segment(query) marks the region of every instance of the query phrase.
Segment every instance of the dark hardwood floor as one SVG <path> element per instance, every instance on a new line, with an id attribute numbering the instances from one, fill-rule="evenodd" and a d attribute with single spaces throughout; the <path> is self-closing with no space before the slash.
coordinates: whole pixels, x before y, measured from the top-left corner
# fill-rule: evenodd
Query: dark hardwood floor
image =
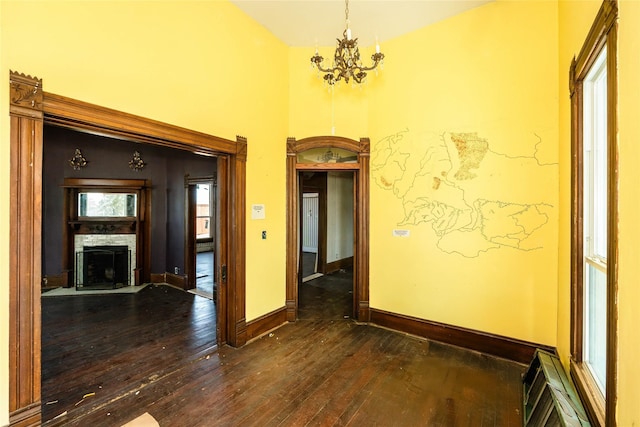
<path id="1" fill-rule="evenodd" d="M 316 273 L 316 262 L 317 254 L 309 252 L 302 252 L 302 278 L 306 277 Z"/>
<path id="2" fill-rule="evenodd" d="M 136 294 L 115 294 L 42 298 L 42 382 L 43 420 L 49 420 L 65 412 L 83 412 L 103 402 L 121 395 L 174 371 L 186 363 L 214 350 L 216 343 L 216 313 L 213 301 L 167 286 L 155 286 L 149 285 Z M 96 394 L 82 401 L 83 396 L 90 393 Z"/>
<path id="3" fill-rule="evenodd" d="M 298 318 L 301 320 L 316 320 L 323 319 L 328 320 L 345 319 L 353 317 L 353 274 L 351 269 L 326 275 L 303 283 L 299 285 Z"/>
<path id="4" fill-rule="evenodd" d="M 196 254 L 196 289 L 204 294 L 209 295 L 213 298 L 214 288 L 214 254 L 211 250 L 207 252 L 201 252 Z"/>
<path id="5" fill-rule="evenodd" d="M 418 426 L 521 426 L 521 376 L 526 366 L 482 354 L 416 338 L 377 327 L 358 324 L 345 316 L 351 313 L 350 285 L 351 275 L 347 272 L 315 280 L 300 292 L 300 321 L 285 325 L 239 349 L 224 346 L 218 350 L 211 349 L 213 331 L 208 331 L 215 311 L 214 307 L 203 309 L 199 302 L 209 300 L 168 287 L 152 287 L 135 295 L 140 301 L 134 304 L 116 300 L 96 304 L 101 297 L 43 298 L 43 400 L 57 403 L 43 406 L 46 420 L 66 410 L 68 415 L 47 424 L 77 426 L 120 426 L 148 411 L 162 426 Z M 101 319 L 88 321 L 94 326 L 83 333 L 77 323 L 91 317 Z M 341 301 L 341 308 L 329 307 L 331 301 Z M 96 392 L 82 401 L 83 394 Z"/>

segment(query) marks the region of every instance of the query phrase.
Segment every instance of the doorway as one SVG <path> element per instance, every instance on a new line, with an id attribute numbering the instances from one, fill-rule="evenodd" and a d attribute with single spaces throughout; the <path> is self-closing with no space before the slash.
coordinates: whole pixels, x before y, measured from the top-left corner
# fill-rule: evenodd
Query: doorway
<path id="1" fill-rule="evenodd" d="M 233 346 L 241 346 L 246 343 L 245 294 L 245 243 L 246 231 L 244 213 L 246 208 L 245 191 L 247 140 L 241 136 L 232 141 L 87 103 L 62 96 L 43 92 L 43 81 L 21 73 L 10 72 L 10 201 L 10 229 L 9 314 L 9 408 L 10 424 L 38 425 L 41 419 L 40 393 L 41 361 L 41 306 L 40 302 L 42 254 L 42 168 L 43 124 L 51 124 L 89 133 L 159 146 L 177 148 L 185 151 L 218 157 L 217 179 L 220 189 L 218 215 L 220 249 L 218 257 L 220 284 L 219 301 L 225 300 L 224 309 L 220 317 L 226 322 L 217 335 L 220 342 L 225 342 Z"/>
<path id="2" fill-rule="evenodd" d="M 370 144 L 368 138 L 363 138 L 358 141 L 342 137 L 329 136 L 306 138 L 298 141 L 290 137 L 287 142 L 287 250 L 286 291 L 286 316 L 288 321 L 298 320 L 299 296 L 299 285 L 302 281 L 301 267 L 302 259 L 301 217 L 303 200 L 304 176 L 318 173 L 341 172 L 352 176 L 352 204 L 351 212 L 353 220 L 352 254 L 351 261 L 353 268 L 352 309 L 353 317 L 362 322 L 368 322 L 370 317 L 369 304 L 369 245 L 368 241 L 369 229 L 369 150 Z M 324 258 L 322 263 L 318 262 L 318 270 L 324 273 L 329 265 Z M 323 240 L 319 237 L 318 261 L 325 253 L 322 249 Z M 319 228 L 323 227 L 321 220 Z"/>
<path id="3" fill-rule="evenodd" d="M 355 283 L 353 271 L 354 229 L 354 171 L 333 171 L 298 171 L 302 194 L 300 199 L 300 225 L 299 238 L 301 245 L 299 254 L 298 293 L 298 320 L 333 320 L 354 318 L 355 305 L 354 300 Z"/>
<path id="4" fill-rule="evenodd" d="M 215 251 L 217 243 L 217 227 L 216 221 L 217 189 L 215 177 L 205 177 L 195 178 L 185 177 L 187 202 L 185 242 L 185 263 L 187 279 L 187 289 L 192 293 L 216 301 L 216 256 Z"/>
<path id="5" fill-rule="evenodd" d="M 92 290 L 95 295 L 75 296 L 73 303 L 43 294 L 42 309 L 41 395 L 45 402 L 58 400 L 57 405 L 42 405 L 43 420 L 49 420 L 68 409 L 70 417 L 87 408 L 69 401 L 80 390 L 95 384 L 89 372 L 96 377 L 107 378 L 107 372 L 116 371 L 127 377 L 143 372 L 142 365 L 148 366 L 147 375 L 153 375 L 174 370 L 203 350 L 212 351 L 217 341 L 216 307 L 212 300 L 164 286 L 144 286 L 150 280 L 141 278 L 172 270 L 177 264 L 182 272 L 185 211 L 184 171 L 201 176 L 216 174 L 217 159 L 164 147 L 154 147 L 86 134 L 45 124 L 43 142 L 43 175 L 48 179 L 43 184 L 43 272 L 48 275 L 58 272 L 60 261 L 52 258 L 58 252 L 60 237 L 52 236 L 54 229 L 63 234 L 60 225 L 65 217 L 74 221 L 67 227 L 70 271 L 88 272 L 90 267 L 77 263 L 77 245 L 84 244 L 81 261 L 86 260 L 87 244 L 116 244 L 127 236 L 129 245 L 129 265 L 133 275 L 138 277 L 135 295 L 109 295 Z M 78 145 L 91 154 L 92 164 L 90 171 L 94 179 L 64 178 L 62 189 L 58 184 L 62 174 L 77 175 L 69 168 L 55 168 Z M 125 177 L 131 173 L 127 163 L 117 160 L 128 158 L 134 148 L 140 150 L 149 166 L 134 174 L 138 179 L 109 179 L 104 177 Z M 172 324 L 172 356 L 164 360 L 157 359 L 152 347 L 159 342 L 167 342 L 170 335 L 163 326 Z M 119 396 L 127 392 L 128 384 L 102 384 L 101 396 Z M 103 195 L 118 196 L 119 203 L 106 203 Z M 95 230 L 96 217 L 105 226 Z M 60 198 L 69 206 L 62 210 Z M 167 225 L 152 229 L 152 223 Z M 119 210 L 123 215 L 112 218 Z M 121 383 L 112 378 L 109 383 Z M 70 215 L 76 210 L 78 218 Z M 154 278 L 153 283 L 164 282 Z"/>

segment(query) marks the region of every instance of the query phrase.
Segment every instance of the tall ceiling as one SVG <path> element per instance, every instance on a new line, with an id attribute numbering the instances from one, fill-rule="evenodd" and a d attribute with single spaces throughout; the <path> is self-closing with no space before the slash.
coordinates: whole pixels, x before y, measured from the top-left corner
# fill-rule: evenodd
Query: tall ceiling
<path id="1" fill-rule="evenodd" d="M 336 0 L 230 0 L 240 9 L 261 24 L 287 45 L 307 47 L 318 46 L 334 46 L 337 38 L 341 37 L 345 27 L 345 2 Z M 493 0 L 350 0 L 349 5 L 349 15 L 353 36 L 358 38 L 361 45 L 365 46 L 374 45 L 376 38 L 382 43 L 385 41 L 463 12 L 490 2 Z"/>

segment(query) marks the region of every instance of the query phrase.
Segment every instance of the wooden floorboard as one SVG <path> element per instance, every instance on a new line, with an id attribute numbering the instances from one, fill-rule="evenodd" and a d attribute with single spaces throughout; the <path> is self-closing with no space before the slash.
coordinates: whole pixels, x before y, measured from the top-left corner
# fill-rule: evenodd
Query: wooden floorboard
<path id="1" fill-rule="evenodd" d="M 49 420 L 60 414 L 82 411 L 86 407 L 91 408 L 160 377 L 215 346 L 215 306 L 213 301 L 166 286 L 148 286 L 136 294 L 98 295 L 42 298 L 42 378 L 43 420 Z M 84 395 L 93 394 L 83 400 Z"/>
<path id="2" fill-rule="evenodd" d="M 321 280 L 300 292 L 312 292 L 305 297 L 305 309 L 298 322 L 287 324 L 240 349 L 226 347 L 211 351 L 211 318 L 215 319 L 215 306 L 202 305 L 199 301 L 212 301 L 172 288 L 152 287 L 137 294 L 137 301 L 118 299 L 100 302 L 63 300 L 53 303 L 43 302 L 43 366 L 43 399 L 59 401 L 43 407 L 46 420 L 66 409 L 68 416 L 46 424 L 76 426 L 119 426 L 147 412 L 163 426 L 521 426 L 521 375 L 527 367 L 516 363 L 376 327 L 358 324 L 343 313 L 350 308 L 350 300 L 342 296 L 327 296 L 328 288 L 338 292 L 337 282 L 344 281 L 341 292 L 350 292 L 348 273 L 344 278 L 333 276 L 323 290 Z M 69 326 L 70 317 L 105 327 L 74 333 Z M 329 307 L 317 295 L 326 296 L 327 301 L 347 306 Z M 89 391 L 97 394 L 75 405 Z M 315 309 L 312 300 L 321 300 Z M 86 358 L 93 351 L 97 357 Z M 119 328 L 110 324 L 122 322 Z"/>

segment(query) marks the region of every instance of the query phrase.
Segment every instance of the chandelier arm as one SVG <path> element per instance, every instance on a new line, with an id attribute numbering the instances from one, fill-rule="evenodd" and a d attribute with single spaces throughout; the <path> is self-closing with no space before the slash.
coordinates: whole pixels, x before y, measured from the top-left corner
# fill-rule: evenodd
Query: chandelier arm
<path id="1" fill-rule="evenodd" d="M 326 73 L 336 73 L 334 72 L 340 69 L 336 67 L 328 68 L 323 68 L 321 64 L 316 63 L 316 65 L 319 71 Z"/>
<path id="2" fill-rule="evenodd" d="M 379 64 L 380 61 L 376 61 L 372 66 L 368 67 L 361 66 L 356 68 L 360 70 L 361 71 L 371 71 L 375 69 Z"/>

